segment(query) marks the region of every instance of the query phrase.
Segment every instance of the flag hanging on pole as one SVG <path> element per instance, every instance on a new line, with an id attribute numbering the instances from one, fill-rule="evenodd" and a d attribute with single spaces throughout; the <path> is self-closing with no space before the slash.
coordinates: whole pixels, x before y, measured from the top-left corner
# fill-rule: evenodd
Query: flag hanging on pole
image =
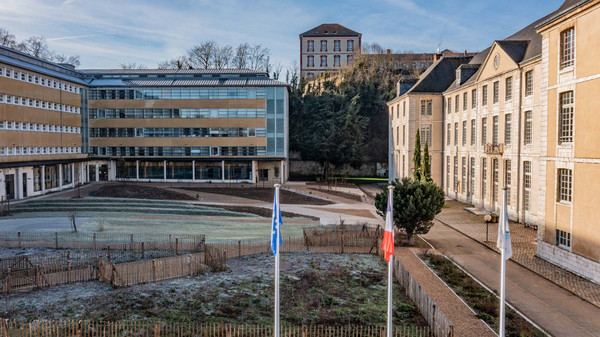
<path id="1" fill-rule="evenodd" d="M 388 197 L 386 215 L 386 221 L 384 234 L 382 244 L 382 249 L 385 253 L 385 257 L 386 261 L 390 262 L 390 255 L 394 255 L 394 239 L 393 218 L 392 203 L 393 193 L 393 189 L 388 189 Z"/>
<path id="2" fill-rule="evenodd" d="M 272 218 L 272 222 L 271 245 L 271 250 L 275 256 L 277 252 L 277 236 L 279 239 L 279 248 L 282 244 L 282 239 L 280 230 L 281 228 L 282 220 L 280 207 L 279 200 L 279 188 L 276 188 L 274 199 Z"/>
<path id="3" fill-rule="evenodd" d="M 498 228 L 497 246 L 500 250 L 504 250 L 504 259 L 507 260 L 512 256 L 511 240 L 510 236 L 509 225 L 507 210 L 506 196 L 504 194 L 503 201 L 502 208 L 499 221 Z"/>

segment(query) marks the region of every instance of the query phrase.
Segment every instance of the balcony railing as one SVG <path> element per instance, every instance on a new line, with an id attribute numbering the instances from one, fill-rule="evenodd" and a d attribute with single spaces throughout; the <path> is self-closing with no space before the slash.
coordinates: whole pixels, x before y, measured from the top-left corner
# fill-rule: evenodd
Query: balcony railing
<path id="1" fill-rule="evenodd" d="M 500 143 L 501 144 L 495 144 L 489 143 L 484 145 L 484 152 L 487 154 L 497 154 L 502 155 L 504 151 L 504 144 Z"/>

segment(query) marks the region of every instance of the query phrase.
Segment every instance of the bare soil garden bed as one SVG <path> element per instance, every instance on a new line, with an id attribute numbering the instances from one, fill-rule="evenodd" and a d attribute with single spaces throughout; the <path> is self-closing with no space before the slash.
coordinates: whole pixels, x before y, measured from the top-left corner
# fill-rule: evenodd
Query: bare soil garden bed
<path id="1" fill-rule="evenodd" d="M 243 187 L 182 187 L 181 189 L 199 192 L 225 195 L 269 202 L 273 202 L 274 192 L 274 188 L 250 187 L 245 188 Z M 319 205 L 327 205 L 335 203 L 330 201 L 312 197 L 286 190 L 280 190 L 280 202 L 284 204 L 296 204 Z"/>
<path id="2" fill-rule="evenodd" d="M 197 199 L 186 194 L 172 191 L 162 188 L 129 184 L 111 184 L 103 186 L 97 190 L 89 192 L 89 195 L 95 197 L 127 198 L 162 200 L 195 200 Z"/>
<path id="3" fill-rule="evenodd" d="M 246 213 L 257 215 L 262 217 L 271 218 L 272 216 L 272 209 L 250 206 L 241 206 L 223 205 L 201 204 L 197 205 L 219 208 L 229 211 L 235 212 Z M 292 218 L 305 218 L 316 221 L 320 221 L 320 218 L 312 216 L 299 214 L 291 212 L 282 211 L 282 216 Z"/>
<path id="4" fill-rule="evenodd" d="M 270 253 L 255 256 L 229 260 L 226 272 L 207 273 L 196 276 L 155 284 L 148 284 L 112 290 L 109 285 L 91 282 L 51 288 L 23 294 L 0 295 L 0 318 L 24 320 L 28 321 L 38 319 L 124 320 L 147 319 L 173 321 L 192 320 L 200 322 L 218 322 L 271 324 L 273 312 L 273 257 Z M 315 253 L 282 254 L 281 293 L 281 318 L 283 324 L 363 325 L 384 324 L 386 317 L 386 267 L 376 255 L 319 254 Z M 426 322 L 412 302 L 404 295 L 399 285 L 394 286 L 394 323 L 398 325 L 404 324 L 426 326 Z"/>

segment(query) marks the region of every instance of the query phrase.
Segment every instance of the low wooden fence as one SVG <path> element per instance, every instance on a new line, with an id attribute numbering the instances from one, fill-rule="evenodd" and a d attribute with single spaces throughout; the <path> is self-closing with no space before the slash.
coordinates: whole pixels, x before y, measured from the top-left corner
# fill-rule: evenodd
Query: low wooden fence
<path id="1" fill-rule="evenodd" d="M 0 337 L 28 337 L 32 336 L 47 337 L 115 337 L 128 336 L 151 337 L 176 337 L 191 336 L 214 337 L 273 337 L 273 326 L 267 325 L 202 323 L 194 322 L 165 322 L 143 321 L 120 321 L 116 322 L 94 321 L 37 321 L 28 323 L 9 320 L 2 320 L 0 324 Z M 381 326 L 290 326 L 282 325 L 280 331 L 282 337 L 385 337 L 385 327 Z M 394 326 L 393 337 L 429 337 L 434 335 L 428 327 L 419 327 L 407 325 Z"/>
<path id="2" fill-rule="evenodd" d="M 0 246 L 8 247 L 27 248 L 81 249 L 85 249 L 100 250 L 109 247 L 120 249 L 136 251 L 148 250 L 157 251 L 167 251 L 176 254 L 180 252 L 197 252 L 202 251 L 205 243 L 205 235 L 175 234 L 125 234 L 95 233 L 55 232 L 0 232 Z"/>

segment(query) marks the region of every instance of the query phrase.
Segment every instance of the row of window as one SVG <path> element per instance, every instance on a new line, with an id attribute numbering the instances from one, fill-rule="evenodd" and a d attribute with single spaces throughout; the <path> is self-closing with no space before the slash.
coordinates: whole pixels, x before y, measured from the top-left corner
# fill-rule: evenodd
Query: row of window
<path id="1" fill-rule="evenodd" d="M 320 67 L 327 67 L 328 65 L 328 56 L 326 55 L 321 55 L 320 58 Z M 336 67 L 341 67 L 341 56 L 339 55 L 334 55 L 333 58 L 333 66 Z M 308 56 L 307 57 L 307 67 L 315 67 L 314 56 L 310 55 Z M 354 60 L 353 55 L 348 55 L 347 54 L 346 59 L 347 64 L 352 64 L 353 60 Z"/>
<path id="2" fill-rule="evenodd" d="M 143 156 L 145 157 L 192 156 L 266 156 L 266 147 L 262 146 L 230 147 L 225 146 L 217 147 L 201 146 L 203 147 L 90 147 L 93 156 Z"/>
<path id="3" fill-rule="evenodd" d="M 266 137 L 266 128 L 90 128 L 89 134 L 90 138 L 115 137 L 145 137 L 149 138 L 162 137 Z"/>
<path id="4" fill-rule="evenodd" d="M 50 189 L 55 188 L 60 186 L 60 177 L 61 165 L 47 165 L 43 167 L 37 166 L 33 168 L 33 183 L 34 191 L 41 191 L 43 185 L 47 190 Z M 66 185 L 71 183 L 73 179 L 72 172 L 72 164 L 62 164 L 62 185 Z"/>
<path id="5" fill-rule="evenodd" d="M 81 153 L 81 147 L 0 147 L 0 156 L 10 156 L 33 155 L 60 154 L 70 154 Z"/>
<path id="6" fill-rule="evenodd" d="M 54 125 L 33 123 L 20 122 L 6 121 L 0 121 L 0 130 L 30 131 L 47 132 L 58 132 L 67 133 L 80 134 L 81 128 L 79 127 Z"/>
<path id="7" fill-rule="evenodd" d="M 39 85 L 66 91 L 79 94 L 81 89 L 80 87 L 73 85 L 65 83 L 41 76 L 33 74 L 27 72 L 6 67 L 0 67 L 0 75 L 5 77 L 36 84 Z"/>
<path id="8" fill-rule="evenodd" d="M 258 109 L 89 109 L 89 118 L 94 119 L 119 119 L 123 118 L 130 119 L 162 119 L 173 118 L 266 118 L 266 108 L 260 108 Z"/>
<path id="9" fill-rule="evenodd" d="M 328 50 L 328 41 L 326 40 L 320 40 L 320 51 L 323 52 L 327 52 Z M 346 43 L 346 51 L 350 52 L 354 51 L 354 40 L 347 40 Z M 314 40 L 307 40 L 307 52 L 313 52 L 315 51 L 314 44 L 315 46 Z M 333 51 L 341 51 L 341 40 L 334 40 L 333 43 Z"/>
<path id="10" fill-rule="evenodd" d="M 169 179 L 190 180 L 194 179 L 199 180 L 212 180 L 231 179 L 238 180 L 246 179 L 251 180 L 253 171 L 252 162 L 196 162 L 195 164 L 191 162 L 166 162 L 166 166 L 164 162 L 129 161 L 125 161 L 122 167 L 116 169 L 116 178 L 129 179 Z"/>
<path id="11" fill-rule="evenodd" d="M 232 87 L 230 88 L 211 88 L 189 89 L 171 89 L 169 88 L 161 89 L 96 89 L 90 90 L 89 99 L 92 100 L 117 99 L 263 99 L 267 98 L 266 88 L 238 88 Z"/>
<path id="12" fill-rule="evenodd" d="M 80 108 L 78 107 L 61 104 L 38 100 L 22 97 L 0 94 L 0 103 L 4 103 L 17 105 L 35 108 L 66 112 L 80 114 Z"/>

